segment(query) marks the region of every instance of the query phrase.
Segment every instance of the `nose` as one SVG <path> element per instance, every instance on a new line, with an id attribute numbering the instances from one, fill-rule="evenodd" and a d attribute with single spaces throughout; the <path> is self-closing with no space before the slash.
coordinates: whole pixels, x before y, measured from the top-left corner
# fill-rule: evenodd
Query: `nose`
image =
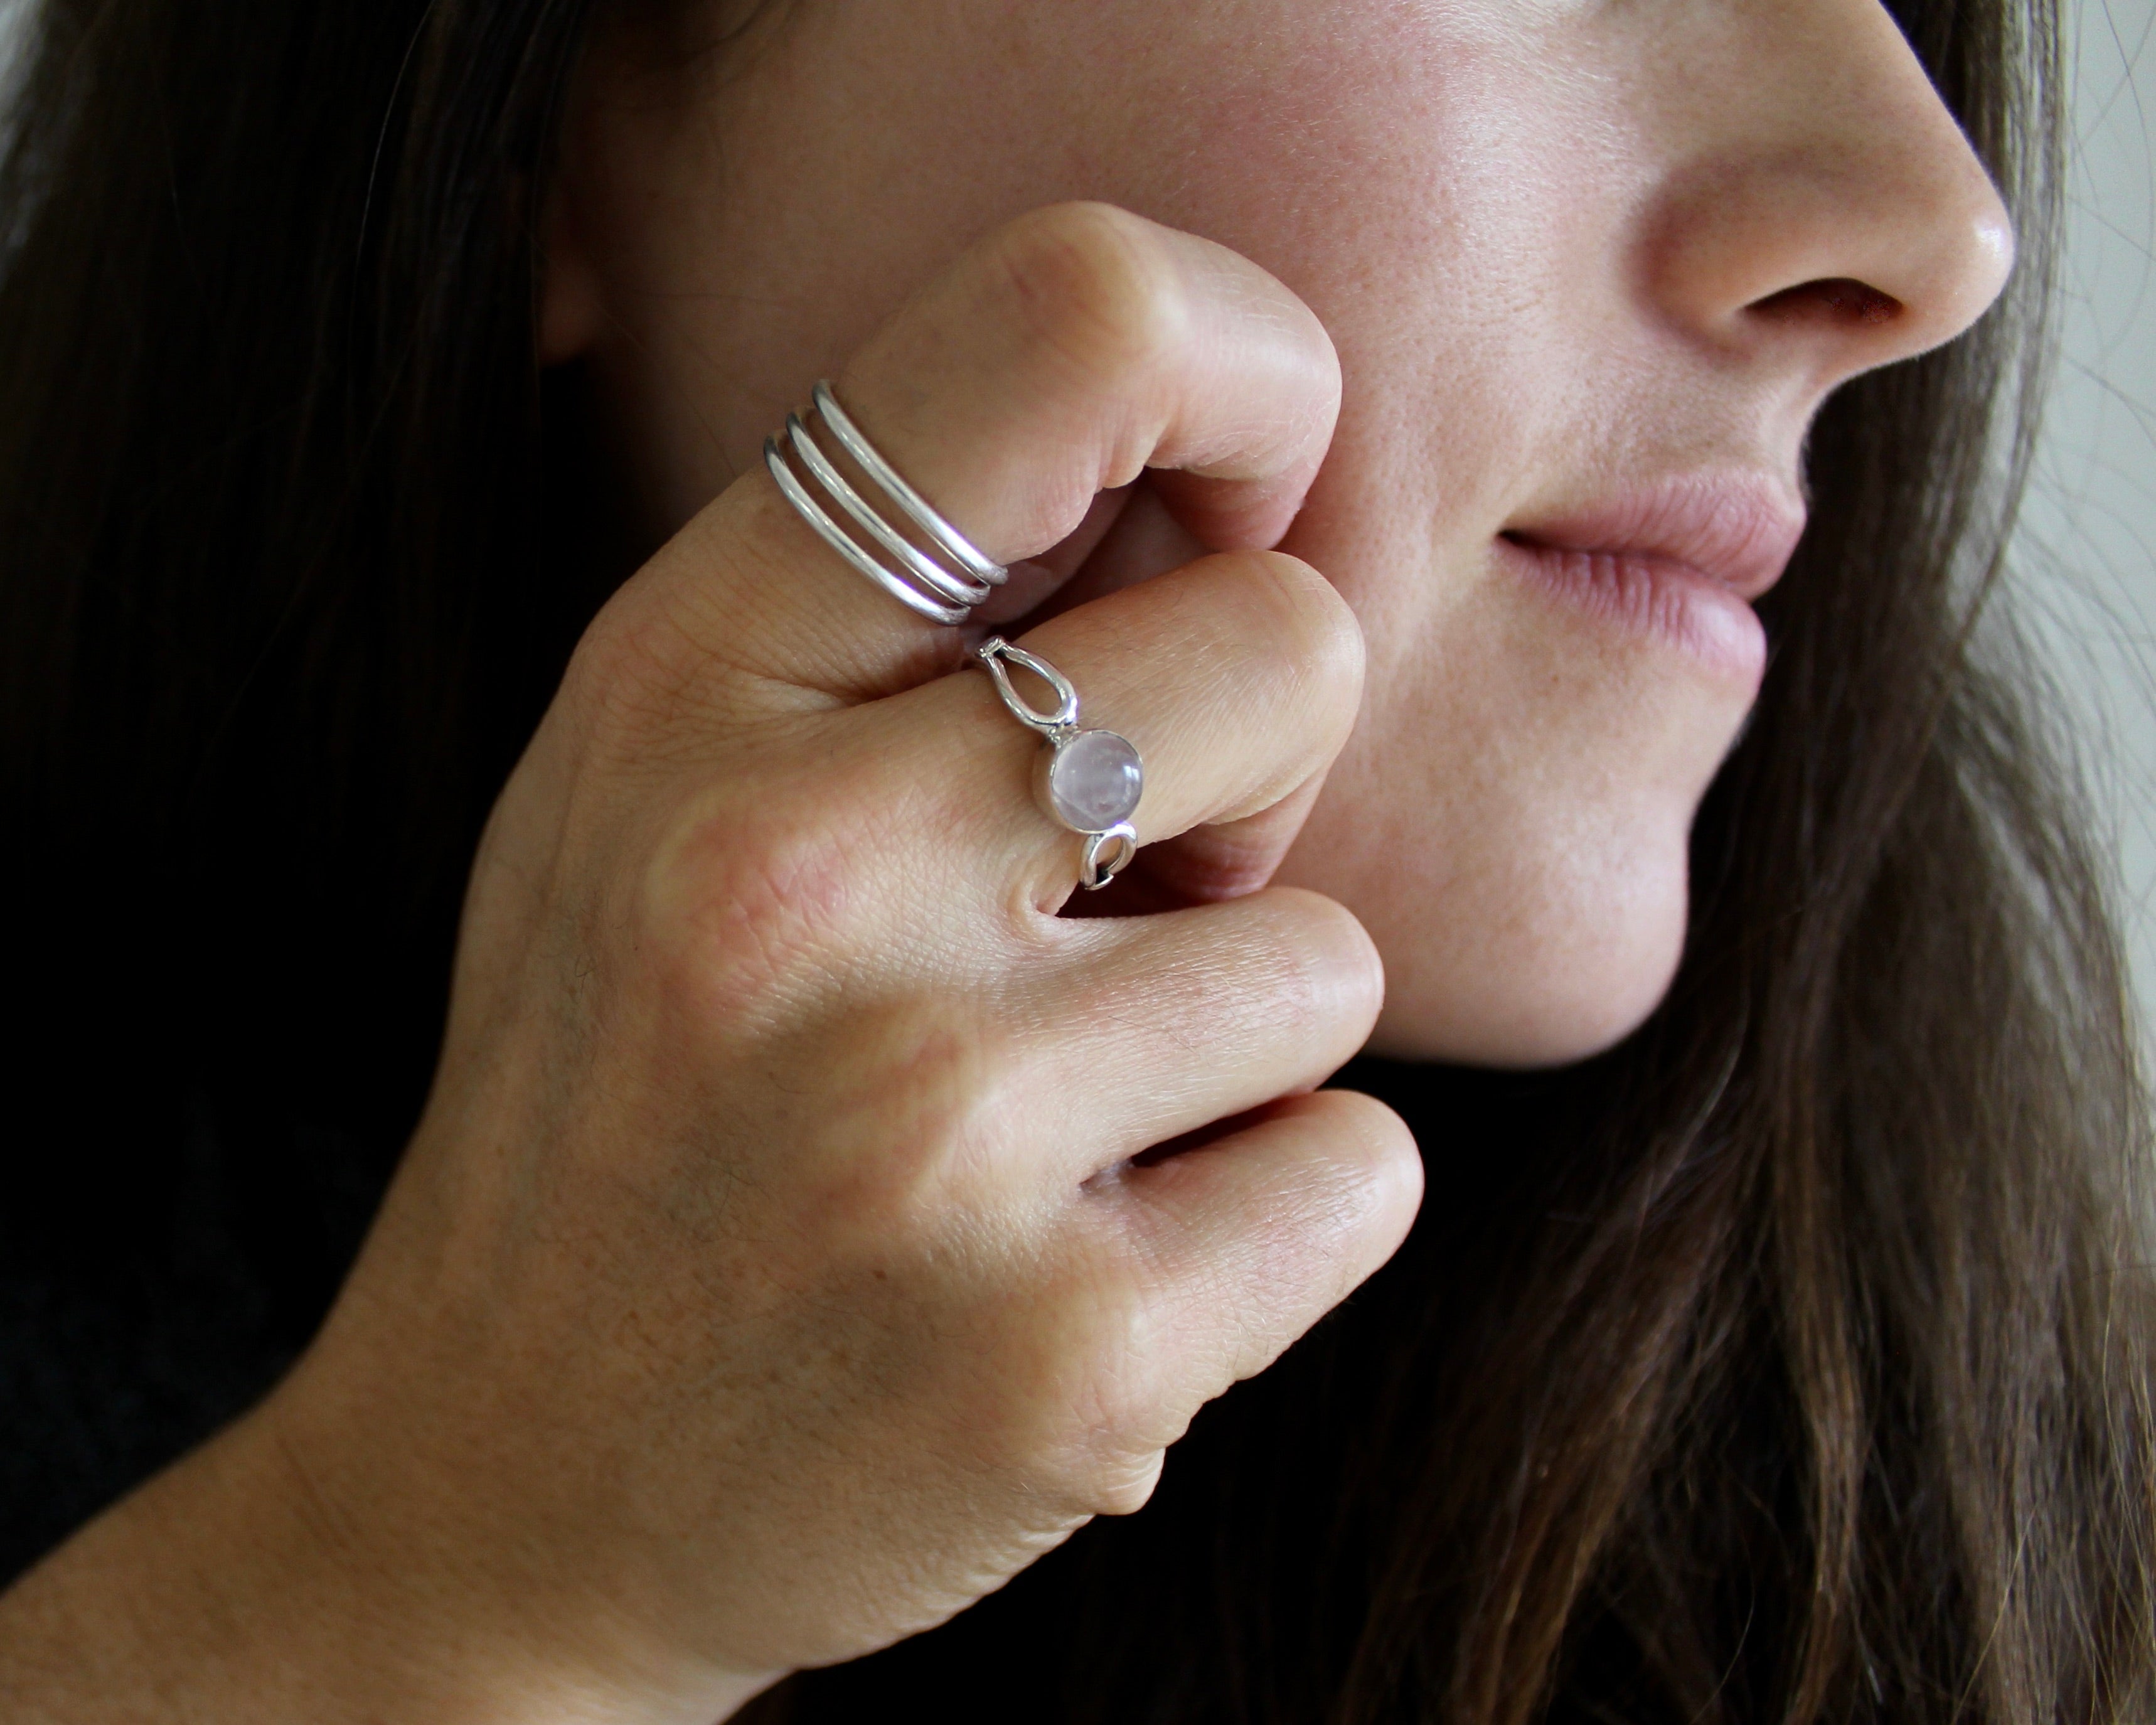
<path id="1" fill-rule="evenodd" d="M 1648 288 L 1663 315 L 1704 342 L 1743 355 L 1773 353 L 1802 365 L 1822 390 L 1858 372 L 1929 349 L 1965 330 L 1999 295 L 2013 266 L 2013 229 L 1998 193 L 1895 23 L 1876 0 L 1737 0 L 1705 11 L 1718 14 L 1663 120 L 1675 146 L 1645 233 Z"/>

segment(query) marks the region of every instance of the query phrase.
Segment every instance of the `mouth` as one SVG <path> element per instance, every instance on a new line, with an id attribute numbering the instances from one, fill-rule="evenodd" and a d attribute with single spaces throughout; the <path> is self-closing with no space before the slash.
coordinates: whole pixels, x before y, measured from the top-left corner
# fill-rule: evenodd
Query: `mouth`
<path id="1" fill-rule="evenodd" d="M 1558 593 L 1611 620 L 1689 649 L 1698 655 L 1756 676 L 1763 665 L 1764 636 L 1752 605 L 1779 580 L 1804 530 L 1806 512 L 1791 489 L 1761 473 L 1740 471 L 1683 475 L 1566 511 L 1531 516 L 1505 528 L 1498 540 L 1516 562 Z"/>

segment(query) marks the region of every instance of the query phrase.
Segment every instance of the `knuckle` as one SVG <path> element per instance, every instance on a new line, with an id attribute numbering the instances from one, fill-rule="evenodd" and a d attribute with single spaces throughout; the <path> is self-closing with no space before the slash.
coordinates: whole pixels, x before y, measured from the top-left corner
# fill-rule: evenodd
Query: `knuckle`
<path id="1" fill-rule="evenodd" d="M 1325 1093 L 1322 1111 L 1324 1156 L 1312 1168 L 1325 1189 L 1313 1196 L 1322 1219 L 1340 1232 L 1359 1233 L 1372 1219 L 1399 1214 L 1403 1200 L 1419 1198 L 1422 1164 L 1411 1133 L 1399 1115 L 1377 1099 L 1356 1092 L 1342 1091 Z"/>
<path id="2" fill-rule="evenodd" d="M 832 821 L 797 797 L 757 795 L 742 785 L 685 810 L 659 844 L 648 867 L 640 907 L 640 942 L 680 998 L 678 1004 L 706 1024 L 762 1016 L 815 978 L 837 983 L 846 968 L 832 957 L 847 949 L 869 912 L 861 900 L 869 867 L 863 851 L 874 839 L 855 824 Z"/>
<path id="3" fill-rule="evenodd" d="M 1116 1517 L 1136 1514 L 1148 1504 L 1161 1477 L 1165 1451 L 1158 1450 L 1123 1457 L 1102 1470 L 1088 1497 L 1094 1514 Z"/>
<path id="4" fill-rule="evenodd" d="M 1365 1035 L 1382 1004 L 1384 986 L 1383 962 L 1373 941 L 1355 916 L 1336 901 L 1302 888 L 1274 887 L 1238 902 L 1261 917 L 1273 974 L 1271 993 L 1287 1031 L 1325 1042 Z"/>
<path id="5" fill-rule="evenodd" d="M 1090 385 L 1109 384 L 1150 370 L 1181 347 L 1187 336 L 1190 316 L 1181 273 L 1152 224 L 1107 204 L 1083 203 L 1055 206 L 1019 218 L 1001 232 L 995 253 L 1014 306 L 1027 336 L 1065 362 Z"/>
<path id="6" fill-rule="evenodd" d="M 1163 1309 L 1132 1277 L 1111 1272 L 1053 1277 L 1028 1331 L 1024 1357 L 1005 1378 L 1005 1404 L 997 1419 L 1005 1455 L 1029 1491 L 1084 1515 L 1127 1513 L 1142 1506 L 1151 1491 L 1161 1454 L 1188 1421 L 1176 1420 L 1163 1385 L 1163 1363 L 1175 1339 L 1162 1332 Z"/>
<path id="7" fill-rule="evenodd" d="M 1342 1135 L 1356 1152 L 1354 1177 L 1367 1196 L 1368 1212 L 1395 1218 L 1411 1217 L 1422 1199 L 1424 1173 L 1421 1156 L 1410 1128 L 1397 1112 L 1373 1097 L 1342 1091 L 1339 1105 L 1345 1112 Z"/>
<path id="8" fill-rule="evenodd" d="M 1310 1288 L 1312 1309 L 1292 1326 L 1298 1331 L 1317 1310 L 1331 1307 L 1381 1265 L 1404 1237 L 1419 1204 L 1423 1190 L 1423 1164 L 1412 1137 L 1398 1117 L 1369 1098 L 1327 1091 L 1321 1152 L 1312 1158 L 1303 1190 L 1283 1207 Z M 1269 1362 L 1277 1345 L 1260 1358 Z"/>
<path id="9" fill-rule="evenodd" d="M 670 623 L 639 593 L 624 592 L 608 603 L 587 628 L 570 659 L 558 697 L 562 704 L 581 716 L 592 735 L 601 740 L 645 739 L 664 726 L 677 705 L 686 678 L 676 635 Z"/>
<path id="10" fill-rule="evenodd" d="M 1365 643 L 1358 621 L 1336 588 L 1312 566 L 1286 553 L 1254 551 L 1221 554 L 1217 559 L 1237 589 L 1235 612 L 1247 630 L 1269 649 L 1289 657 L 1299 680 L 1353 703 L 1359 700 L 1365 659 Z"/>
<path id="11" fill-rule="evenodd" d="M 594 742 L 614 758 L 648 762 L 670 737 L 688 749 L 742 680 L 757 680 L 739 655 L 742 640 L 756 634 L 757 622 L 727 598 L 768 581 L 737 533 L 701 516 L 618 589 L 588 624 L 567 665 L 557 702 L 580 718 Z"/>
<path id="12" fill-rule="evenodd" d="M 896 998 L 844 1018 L 835 1053 L 819 1072 L 819 1154 L 829 1170 L 819 1184 L 817 1211 L 834 1221 L 850 1218 L 873 1230 L 909 1218 L 932 1234 L 939 1223 L 978 1209 L 969 1200 L 997 1184 L 1010 1125 L 1029 1089 L 1019 1075 L 1024 1058 L 1012 1034 L 946 993 L 932 999 Z"/>

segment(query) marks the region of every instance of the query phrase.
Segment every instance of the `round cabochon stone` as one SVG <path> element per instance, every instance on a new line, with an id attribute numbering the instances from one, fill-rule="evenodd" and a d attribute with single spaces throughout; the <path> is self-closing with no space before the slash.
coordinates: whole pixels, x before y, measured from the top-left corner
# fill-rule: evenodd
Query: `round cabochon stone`
<path id="1" fill-rule="evenodd" d="M 1101 833 L 1127 819 L 1137 806 L 1142 789 L 1142 768 L 1137 749 L 1122 736 L 1103 729 L 1081 732 L 1055 751 L 1048 774 L 1049 797 L 1057 817 L 1076 831 Z"/>

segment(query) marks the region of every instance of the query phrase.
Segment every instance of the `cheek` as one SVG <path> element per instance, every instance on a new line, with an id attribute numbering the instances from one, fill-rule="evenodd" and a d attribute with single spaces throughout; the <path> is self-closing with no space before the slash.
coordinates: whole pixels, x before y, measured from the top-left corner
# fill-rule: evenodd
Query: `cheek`
<path id="1" fill-rule="evenodd" d="M 1550 158 L 1590 155 L 1563 69 L 1523 53 L 1519 29 L 1476 0 L 1440 28 L 1404 0 L 1337 8 L 1294 0 L 1240 0 L 1179 10 L 1171 27 L 1136 0 L 1012 8 L 996 0 L 925 0 L 901 8 L 797 0 L 786 29 L 739 67 L 720 62 L 679 120 L 619 118 L 598 171 L 591 244 L 602 260 L 609 330 L 600 367 L 651 490 L 658 528 L 678 526 L 753 459 L 760 438 L 814 376 L 834 368 L 916 285 L 998 223 L 1050 201 L 1096 198 L 1231 245 L 1282 276 L 1342 336 L 1375 336 L 1394 364 L 1422 374 L 1466 324 L 1502 320 L 1545 268 L 1553 228 L 1580 205 L 1583 166 Z"/>
<path id="2" fill-rule="evenodd" d="M 1133 3 L 1014 7 L 970 0 L 882 7 L 802 3 L 801 27 L 749 75 L 714 91 L 708 138 L 677 153 L 615 252 L 624 260 L 627 341 L 607 361 L 669 517 L 683 519 L 738 470 L 808 380 L 834 367 L 911 285 L 996 222 L 1060 198 L 1098 197 L 1231 245 L 1280 275 L 1323 319 L 1340 350 L 1348 388 L 1334 457 L 1287 546 L 1336 580 L 1361 615 L 1372 650 L 1366 712 L 1283 876 L 1342 899 L 1378 939 L 1389 981 L 1378 1045 L 1395 1053 L 1516 1065 L 1576 1059 L 1623 1035 L 1658 999 L 1677 957 L 1686 917 L 1687 834 L 1697 801 L 1740 721 L 1750 693 L 1567 611 L 1491 565 L 1490 541 L 1544 470 L 1628 444 L 1628 378 L 1594 374 L 1618 316 L 1606 227 L 1626 205 L 1627 153 L 1604 122 L 1611 98 L 1537 35 L 1536 0 L 1450 0 L 1438 23 L 1426 4 L 1243 0 L 1178 10 L 1172 29 Z M 632 151 L 624 174 L 651 182 L 650 156 Z"/>
<path id="3" fill-rule="evenodd" d="M 1527 497 L 1553 480 L 1590 491 L 1664 439 L 1670 428 L 1630 424 L 1626 408 L 1660 384 L 1627 350 L 1606 212 L 1623 208 L 1624 152 L 1587 148 L 1595 130 L 1563 80 L 1496 80 L 1500 64 L 1469 56 L 1422 89 L 1429 121 L 1408 171 L 1378 176 L 1363 187 L 1352 221 L 1309 216 L 1315 231 L 1280 246 L 1341 349 L 1347 391 L 1333 459 L 1288 544 L 1338 583 L 1362 619 L 1371 655 L 1364 714 L 1281 878 L 1341 899 L 1371 930 L 1387 964 L 1387 1004 L 1373 1046 L 1396 1056 L 1513 1066 L 1559 1064 L 1596 1053 L 1633 1029 L 1661 1000 L 1681 955 L 1687 916 L 1689 832 L 1699 803 L 1750 706 L 1754 683 L 1556 603 L 1492 557 L 1492 542 Z"/>
<path id="4" fill-rule="evenodd" d="M 1421 628 L 1375 634 L 1364 716 L 1280 879 L 1340 898 L 1370 929 L 1387 965 L 1388 1000 L 1373 1046 L 1397 1055 L 1505 1065 L 1548 1065 L 1586 1056 L 1624 1036 L 1659 1002 L 1681 954 L 1687 911 L 1688 838 L 1696 809 L 1748 709 L 1750 689 L 1573 614 L 1504 572 L 1437 569 L 1428 573 L 1430 591 L 1447 593 Z"/>

